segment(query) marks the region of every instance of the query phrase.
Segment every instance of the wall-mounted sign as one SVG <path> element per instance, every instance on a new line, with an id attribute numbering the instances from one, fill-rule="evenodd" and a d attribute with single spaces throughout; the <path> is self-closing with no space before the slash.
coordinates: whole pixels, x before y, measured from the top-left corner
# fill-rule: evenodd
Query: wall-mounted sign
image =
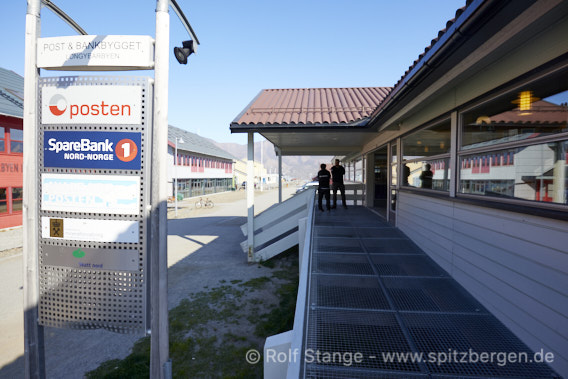
<path id="1" fill-rule="evenodd" d="M 92 248 L 63 246 L 43 245 L 43 265 L 67 267 L 89 270 L 108 270 L 139 271 L 139 250 L 115 249 Z"/>
<path id="2" fill-rule="evenodd" d="M 89 71 L 153 69 L 154 65 L 154 40 L 149 36 L 107 35 L 80 35 L 78 36 L 69 36 L 42 38 L 38 39 L 37 46 L 37 64 L 39 68 Z"/>
<path id="3" fill-rule="evenodd" d="M 142 121 L 142 90 L 140 86 L 117 85 L 113 86 L 79 85 L 67 86 L 47 86 L 41 89 L 41 123 L 45 125 L 111 124 L 120 125 L 130 124 L 139 125 Z"/>
<path id="4" fill-rule="evenodd" d="M 140 170 L 141 166 L 141 133 L 121 132 L 63 131 L 44 131 L 44 167 L 78 168 L 111 169 Z"/>
<path id="5" fill-rule="evenodd" d="M 140 189 L 140 177 L 134 176 L 95 175 L 67 174 L 55 174 L 43 173 L 41 177 L 41 210 L 46 211 L 73 212 L 80 212 L 104 214 L 138 215 L 140 211 L 139 203 Z"/>
<path id="6" fill-rule="evenodd" d="M 81 219 L 73 218 L 46 217 L 41 217 L 42 233 L 42 238 L 51 239 L 61 239 L 77 241 L 107 242 L 130 243 L 139 243 L 139 221 L 119 220 Z"/>

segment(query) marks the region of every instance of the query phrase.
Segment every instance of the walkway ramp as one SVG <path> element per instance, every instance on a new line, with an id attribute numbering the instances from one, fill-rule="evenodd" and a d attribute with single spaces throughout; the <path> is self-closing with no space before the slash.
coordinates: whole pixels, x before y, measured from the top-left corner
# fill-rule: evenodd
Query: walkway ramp
<path id="1" fill-rule="evenodd" d="M 257 262 L 267 260 L 281 253 L 294 246 L 299 244 L 299 220 L 308 216 L 308 206 L 314 204 L 315 189 L 309 189 L 297 194 L 283 202 L 275 205 L 269 208 L 254 218 L 254 253 L 252 261 Z M 246 240 L 241 243 L 241 247 L 246 254 L 248 251 L 248 241 Z M 247 223 L 240 227 L 244 235 L 248 237 L 247 227 Z"/>
<path id="2" fill-rule="evenodd" d="M 384 219 L 365 207 L 351 207 L 330 212 L 312 211 L 306 236 L 305 250 L 301 253 L 305 262 L 301 267 L 300 283 L 294 331 L 281 335 L 280 346 L 294 351 L 303 352 L 275 377 L 304 378 L 552 378 L 559 377 L 547 364 L 533 362 L 535 354 L 445 271 L 399 230 L 389 225 Z M 269 337 L 265 349 L 274 345 Z M 265 365 L 265 374 L 274 368 Z"/>

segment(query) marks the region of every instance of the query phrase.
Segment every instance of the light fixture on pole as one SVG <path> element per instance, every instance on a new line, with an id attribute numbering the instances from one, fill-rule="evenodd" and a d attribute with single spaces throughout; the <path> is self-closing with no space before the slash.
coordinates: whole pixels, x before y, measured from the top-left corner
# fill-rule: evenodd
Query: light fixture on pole
<path id="1" fill-rule="evenodd" d="M 175 137 L 175 148 L 174 169 L 174 179 L 175 187 L 174 185 L 175 209 L 175 216 L 177 219 L 178 205 L 178 175 L 177 171 L 178 159 L 178 142 L 180 143 L 184 143 L 183 139 L 180 137 Z"/>
<path id="2" fill-rule="evenodd" d="M 180 64 L 187 64 L 187 59 L 191 54 L 195 52 L 193 42 L 192 40 L 182 41 L 182 47 L 174 47 L 174 54 L 176 58 Z"/>

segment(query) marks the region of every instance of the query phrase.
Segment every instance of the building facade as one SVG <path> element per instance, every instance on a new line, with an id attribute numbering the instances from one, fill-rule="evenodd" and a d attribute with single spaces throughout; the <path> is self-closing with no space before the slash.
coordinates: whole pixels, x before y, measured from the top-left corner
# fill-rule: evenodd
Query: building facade
<path id="1" fill-rule="evenodd" d="M 0 68 L 0 229 L 12 227 L 21 226 L 22 222 L 23 178 L 23 78 L 11 71 Z"/>
<path id="2" fill-rule="evenodd" d="M 178 199 L 199 196 L 228 191 L 234 189 L 236 184 L 234 180 L 234 157 L 215 145 L 210 141 L 193 133 L 169 125 L 168 132 L 168 182 L 171 183 L 169 196 L 174 196 L 176 183 L 177 187 Z"/>
<path id="3" fill-rule="evenodd" d="M 438 35 L 370 113 L 352 115 L 352 107 L 339 105 L 335 111 L 347 117 L 337 122 L 317 118 L 322 106 L 308 103 L 294 120 L 283 117 L 289 107 L 275 101 L 270 114 L 253 113 L 255 107 L 262 108 L 262 94 L 230 125 L 233 132 L 260 133 L 286 155 L 336 154 L 346 166 L 346 178 L 365 185 L 366 203 L 409 237 L 534 351 L 552 352 L 555 360 L 549 364 L 562 376 L 568 376 L 568 40 L 568 3 L 563 1 L 516 1 L 478 0 L 468 2 Z"/>

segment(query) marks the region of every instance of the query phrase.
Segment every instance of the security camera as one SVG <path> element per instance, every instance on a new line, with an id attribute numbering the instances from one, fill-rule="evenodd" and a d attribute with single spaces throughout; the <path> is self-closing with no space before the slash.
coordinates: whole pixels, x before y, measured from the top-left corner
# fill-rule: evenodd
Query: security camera
<path id="1" fill-rule="evenodd" d="M 174 54 L 176 58 L 180 64 L 187 64 L 187 58 L 195 51 L 193 45 L 193 40 L 189 40 L 187 41 L 183 41 L 182 45 L 184 46 L 182 47 L 175 47 L 174 50 Z"/>

